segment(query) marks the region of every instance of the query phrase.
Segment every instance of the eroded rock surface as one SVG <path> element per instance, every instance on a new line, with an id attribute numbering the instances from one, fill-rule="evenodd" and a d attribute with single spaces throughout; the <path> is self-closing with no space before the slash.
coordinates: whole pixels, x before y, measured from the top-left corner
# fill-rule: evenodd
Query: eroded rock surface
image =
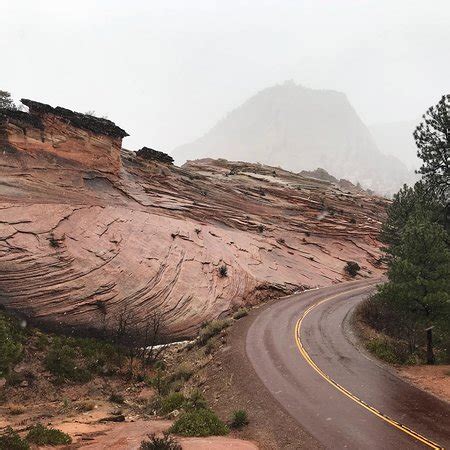
<path id="1" fill-rule="evenodd" d="M 90 130 L 47 111 L 38 115 L 42 128 L 33 125 L 25 131 L 11 118 L 0 123 L 0 224 L 0 303 L 44 323 L 98 330 L 103 327 L 113 327 L 118 314 L 125 309 L 142 322 L 154 311 L 163 311 L 173 338 L 194 336 L 201 322 L 226 315 L 239 306 L 303 289 L 336 283 L 346 278 L 343 269 L 348 260 L 357 261 L 362 268 L 360 276 L 377 276 L 381 273 L 377 235 L 386 204 L 383 198 L 347 192 L 332 183 L 309 179 L 274 167 L 207 159 L 189 162 L 181 168 L 154 161 L 144 161 L 132 152 L 120 149 L 120 136 L 112 136 L 101 130 Z M 222 277 L 219 268 L 226 265 L 228 274 Z M 33 121 L 36 116 L 27 115 L 20 120 Z M 61 138 L 55 145 L 55 134 Z"/>

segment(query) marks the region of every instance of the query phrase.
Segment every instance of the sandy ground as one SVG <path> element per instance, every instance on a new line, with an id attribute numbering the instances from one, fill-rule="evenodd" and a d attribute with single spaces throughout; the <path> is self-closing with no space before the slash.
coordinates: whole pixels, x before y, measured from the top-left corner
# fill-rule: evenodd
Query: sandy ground
<path id="1" fill-rule="evenodd" d="M 149 435 L 154 433 L 159 435 L 165 431 L 171 426 L 172 422 L 167 420 L 153 420 L 149 421 L 137 420 L 134 422 L 128 422 L 109 425 L 99 424 L 84 424 L 70 423 L 58 425 L 58 428 L 70 434 L 74 437 L 74 444 L 69 448 L 77 448 L 91 450 L 103 450 L 107 448 L 110 450 L 135 450 L 139 449 L 140 443 Z M 177 438 L 183 449 L 190 450 L 223 450 L 227 449 L 238 450 L 255 450 L 259 448 L 251 442 L 229 437 L 209 437 L 207 438 Z"/>
<path id="2" fill-rule="evenodd" d="M 56 428 L 72 436 L 73 444 L 60 448 L 77 449 L 100 450 L 107 448 L 111 450 L 130 450 L 139 449 L 141 442 L 152 434 L 160 435 L 169 429 L 174 421 L 155 419 L 146 420 L 127 415 L 124 422 L 102 422 L 106 418 L 111 418 L 111 406 L 106 403 L 98 402 L 94 410 L 65 417 L 49 418 L 43 421 L 46 425 Z M 254 443 L 233 437 L 183 438 L 174 436 L 184 449 L 191 450 L 199 449 L 210 450 L 222 450 L 226 449 L 239 450 L 254 450 L 259 449 Z M 14 428 L 19 431 L 26 432 L 25 419 L 26 413 L 14 417 Z M 11 420 L 6 420 L 6 416 L 4 420 L 0 419 L 0 429 L 11 424 Z"/>
<path id="3" fill-rule="evenodd" d="M 409 381 L 415 384 L 419 387 L 435 395 L 439 398 L 448 402 L 450 402 L 450 365 L 429 366 L 425 365 L 417 366 L 398 367 L 398 373 Z"/>

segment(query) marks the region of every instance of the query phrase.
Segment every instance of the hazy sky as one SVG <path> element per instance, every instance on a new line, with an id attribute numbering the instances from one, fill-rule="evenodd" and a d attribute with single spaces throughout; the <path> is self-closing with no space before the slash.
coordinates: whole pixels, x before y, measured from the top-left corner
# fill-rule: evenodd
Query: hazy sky
<path id="1" fill-rule="evenodd" d="M 256 92 L 266 87 L 291 79 L 308 87 L 340 90 L 346 93 L 365 123 L 410 119 L 419 116 L 444 93 L 450 93 L 450 0 L 251 0 L 141 0 L 0 0 L 0 89 L 11 91 L 15 98 L 25 97 L 81 111 L 94 110 L 109 117 L 132 135 L 124 141 L 125 148 L 136 149 L 144 145 L 167 151 L 202 135 L 219 119 Z"/>

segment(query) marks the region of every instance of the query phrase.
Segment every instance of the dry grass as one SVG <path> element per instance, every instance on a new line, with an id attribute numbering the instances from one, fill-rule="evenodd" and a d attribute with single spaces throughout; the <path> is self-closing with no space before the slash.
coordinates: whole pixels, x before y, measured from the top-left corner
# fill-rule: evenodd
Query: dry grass
<path id="1" fill-rule="evenodd" d="M 76 404 L 76 408 L 78 411 L 85 412 L 91 411 L 96 408 L 96 404 L 94 401 L 90 400 L 84 400 L 82 401 L 81 401 Z"/>
<path id="2" fill-rule="evenodd" d="M 19 415 L 23 414 L 26 410 L 27 409 L 23 406 L 18 404 L 11 403 L 7 405 L 7 408 L 10 415 Z"/>

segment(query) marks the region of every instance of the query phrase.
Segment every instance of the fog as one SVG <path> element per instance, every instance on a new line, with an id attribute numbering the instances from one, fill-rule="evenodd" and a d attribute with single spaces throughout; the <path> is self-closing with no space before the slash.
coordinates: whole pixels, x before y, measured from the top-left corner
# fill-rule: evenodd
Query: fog
<path id="1" fill-rule="evenodd" d="M 355 0 L 229 1 L 197 0 L 149 1 L 89 0 L 73 2 L 0 0 L 1 11 L 0 48 L 1 59 L 0 88 L 11 92 L 15 98 L 25 97 L 81 111 L 95 110 L 99 114 L 106 115 L 130 133 L 123 146 L 134 150 L 144 145 L 170 152 L 174 147 L 199 137 L 227 113 L 261 89 L 290 78 L 307 87 L 342 90 L 366 124 L 410 120 L 418 117 L 450 87 L 450 4 L 448 0 L 419 1 Z"/>

